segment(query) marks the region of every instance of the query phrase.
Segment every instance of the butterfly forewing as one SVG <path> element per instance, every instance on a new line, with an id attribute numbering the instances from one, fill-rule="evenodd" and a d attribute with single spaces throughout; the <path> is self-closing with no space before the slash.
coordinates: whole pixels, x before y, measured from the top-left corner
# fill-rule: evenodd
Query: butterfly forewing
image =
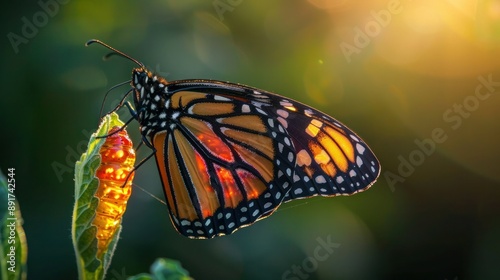
<path id="1" fill-rule="evenodd" d="M 148 113 L 141 122 L 143 131 L 150 133 L 151 142 L 156 150 L 155 156 L 162 180 L 172 220 L 177 230 L 183 235 L 194 238 L 207 238 L 231 233 L 237 229 L 251 224 L 257 220 L 270 215 L 280 204 L 290 188 L 295 164 L 295 157 L 293 145 L 284 127 L 265 111 L 260 108 L 261 104 L 246 99 L 244 95 L 233 98 L 222 91 L 218 93 L 207 93 L 206 87 L 187 84 L 181 87 L 162 83 L 148 76 L 149 83 L 144 79 L 138 93 L 142 100 L 149 100 L 149 104 L 139 104 L 138 108 L 149 105 Z M 288 155 L 286 159 L 281 158 L 282 152 Z"/>

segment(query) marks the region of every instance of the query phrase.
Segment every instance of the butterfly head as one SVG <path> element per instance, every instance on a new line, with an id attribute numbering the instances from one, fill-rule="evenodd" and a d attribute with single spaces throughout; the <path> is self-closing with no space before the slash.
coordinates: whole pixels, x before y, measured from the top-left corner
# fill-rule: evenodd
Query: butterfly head
<path id="1" fill-rule="evenodd" d="M 133 87 L 134 93 L 134 101 L 137 113 L 138 113 L 138 120 L 141 126 L 141 131 L 143 135 L 147 136 L 154 132 L 157 127 L 153 124 L 166 121 L 166 108 L 168 108 L 167 88 L 168 82 L 160 76 L 154 74 L 144 67 L 142 67 L 133 69 L 132 74 L 131 86 Z"/>

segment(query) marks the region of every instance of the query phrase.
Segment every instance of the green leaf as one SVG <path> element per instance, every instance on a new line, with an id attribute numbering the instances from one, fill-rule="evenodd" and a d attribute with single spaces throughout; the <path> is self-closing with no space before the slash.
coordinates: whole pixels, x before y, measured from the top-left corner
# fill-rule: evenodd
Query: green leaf
<path id="1" fill-rule="evenodd" d="M 189 272 L 183 268 L 179 262 L 175 260 L 163 258 L 159 258 L 151 265 L 151 274 L 142 273 L 138 275 L 134 276 L 128 278 L 128 280 L 191 280 L 194 278 L 189 277 Z"/>
<path id="2" fill-rule="evenodd" d="M 121 225 L 119 225 L 108 246 L 100 255 L 98 251 L 97 227 L 93 224 L 99 200 L 95 195 L 99 185 L 99 179 L 94 175 L 101 163 L 100 150 L 106 139 L 96 137 L 107 135 L 110 129 L 115 126 L 123 126 L 124 124 L 115 112 L 104 117 L 97 131 L 91 135 L 87 150 L 75 165 L 75 200 L 72 223 L 72 236 L 77 262 L 79 274 L 79 279 L 85 280 L 96 279 L 103 279 L 110 264 L 116 244 L 118 240 L 121 229 Z"/>
<path id="3" fill-rule="evenodd" d="M 4 258 L 1 262 L 0 267 L 0 278 L 8 280 L 26 279 L 26 274 L 27 268 L 26 264 L 27 256 L 27 245 L 25 233 L 22 226 L 23 222 L 18 201 L 15 197 L 15 168 L 8 168 L 7 178 L 0 172 L 0 255 Z"/>

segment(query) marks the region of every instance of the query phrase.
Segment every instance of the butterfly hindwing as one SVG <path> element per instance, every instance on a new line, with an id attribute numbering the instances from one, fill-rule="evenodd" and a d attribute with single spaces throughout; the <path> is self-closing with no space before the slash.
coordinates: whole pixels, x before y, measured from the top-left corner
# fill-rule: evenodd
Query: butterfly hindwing
<path id="1" fill-rule="evenodd" d="M 292 100 L 282 99 L 274 103 L 273 107 L 276 112 L 277 117 L 286 128 L 294 144 L 297 157 L 292 190 L 287 194 L 285 201 L 301 198 L 305 198 L 318 195 L 325 196 L 350 195 L 367 189 L 374 183 L 380 172 L 379 162 L 373 153 L 360 137 L 340 122 L 317 110 Z"/>

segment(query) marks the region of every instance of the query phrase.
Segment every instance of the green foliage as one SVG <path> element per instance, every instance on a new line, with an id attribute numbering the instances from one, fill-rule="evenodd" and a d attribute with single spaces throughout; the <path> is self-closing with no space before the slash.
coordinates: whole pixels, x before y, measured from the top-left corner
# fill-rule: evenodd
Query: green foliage
<path id="1" fill-rule="evenodd" d="M 15 168 L 8 168 L 7 179 L 0 170 L 0 255 L 3 259 L 0 264 L 0 278 L 8 280 L 26 279 L 27 246 L 25 233 L 22 226 L 23 222 L 18 202 L 15 196 Z"/>
<path id="2" fill-rule="evenodd" d="M 94 175 L 101 162 L 101 157 L 99 153 L 101 146 L 105 143 L 105 138 L 98 138 L 96 137 L 106 135 L 113 126 L 122 126 L 123 123 L 115 112 L 104 117 L 98 130 L 91 135 L 87 150 L 75 165 L 75 203 L 73 212 L 72 229 L 72 238 L 77 260 L 79 275 L 79 279 L 85 280 L 94 279 L 103 279 L 110 264 L 115 247 L 119 237 L 121 225 L 113 237 L 108 247 L 100 257 L 98 254 L 98 249 L 97 245 L 98 241 L 96 237 L 97 229 L 92 223 L 96 215 L 96 211 L 99 201 L 95 194 L 99 184 L 99 179 Z"/>
<path id="3" fill-rule="evenodd" d="M 163 258 L 159 258 L 152 264 L 151 269 L 151 274 L 144 273 L 134 276 L 128 278 L 128 280 L 193 280 L 189 275 L 188 271 L 184 269 L 178 261 L 170 259 Z"/>

